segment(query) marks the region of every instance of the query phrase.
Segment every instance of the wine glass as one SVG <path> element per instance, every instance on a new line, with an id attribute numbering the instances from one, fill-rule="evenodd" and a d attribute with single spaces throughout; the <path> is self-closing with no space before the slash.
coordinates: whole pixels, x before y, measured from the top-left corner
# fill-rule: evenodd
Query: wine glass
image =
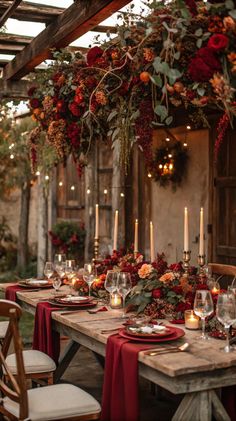
<path id="1" fill-rule="evenodd" d="M 236 308 L 235 297 L 233 293 L 228 292 L 226 293 L 219 294 L 217 302 L 216 311 L 216 316 L 217 318 L 224 326 L 226 334 L 226 346 L 222 349 L 223 351 L 228 353 L 235 349 L 231 346 L 229 341 L 230 337 L 229 331 L 232 324 L 235 323 L 236 319 Z"/>
<path id="2" fill-rule="evenodd" d="M 65 275 L 65 263 L 61 262 L 56 264 L 55 265 L 55 269 L 60 278 L 60 279 L 62 283 L 62 279 Z"/>
<path id="3" fill-rule="evenodd" d="M 45 264 L 44 270 L 44 274 L 47 278 L 48 282 L 49 280 L 49 279 L 53 274 L 54 272 L 54 268 L 52 262 L 48 261 Z"/>
<path id="4" fill-rule="evenodd" d="M 92 263 L 86 263 L 85 265 L 84 263 L 84 268 L 83 277 L 84 281 L 88 284 L 89 288 L 89 297 L 91 294 L 91 286 L 95 279 L 97 275 L 97 273 L 96 266 Z"/>
<path id="5" fill-rule="evenodd" d="M 73 280 L 72 279 L 75 275 L 75 260 L 66 260 L 65 265 L 65 274 L 69 281 Z"/>
<path id="6" fill-rule="evenodd" d="M 120 272 L 111 271 L 113 270 L 108 270 L 106 276 L 105 282 L 104 285 L 105 289 L 109 292 L 111 298 L 112 293 L 116 291 L 117 289 L 117 281 L 119 273 Z"/>
<path id="7" fill-rule="evenodd" d="M 62 282 L 62 280 L 60 276 L 55 276 L 52 281 L 53 288 L 55 289 L 55 296 L 57 292 L 58 292 Z"/>
<path id="8" fill-rule="evenodd" d="M 120 272 L 118 276 L 117 283 L 117 289 L 118 293 L 122 296 L 123 300 L 123 313 L 122 317 L 126 317 L 125 310 L 125 299 L 128 294 L 132 288 L 132 286 L 131 277 L 129 273 L 125 272 Z"/>
<path id="9" fill-rule="evenodd" d="M 213 310 L 213 304 L 212 297 L 210 291 L 206 290 L 197 290 L 195 295 L 194 306 L 194 310 L 195 314 L 201 318 L 202 328 L 202 335 L 201 333 L 200 339 L 204 339 L 205 340 L 209 339 L 208 335 L 205 332 L 205 318 L 212 314 Z"/>
<path id="10" fill-rule="evenodd" d="M 61 264 L 61 263 L 65 263 L 66 259 L 66 255 L 64 254 L 55 254 L 54 259 L 54 265 Z"/>

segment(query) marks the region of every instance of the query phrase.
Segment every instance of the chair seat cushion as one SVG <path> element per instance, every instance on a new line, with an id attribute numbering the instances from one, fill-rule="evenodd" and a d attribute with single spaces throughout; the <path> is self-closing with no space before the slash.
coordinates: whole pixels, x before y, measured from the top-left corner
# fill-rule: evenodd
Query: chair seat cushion
<path id="1" fill-rule="evenodd" d="M 9 322 L 7 321 L 1 321 L 0 324 L 0 339 L 3 339 L 5 337 L 7 329 Z"/>
<path id="2" fill-rule="evenodd" d="M 23 353 L 23 357 L 25 368 L 25 372 L 26 374 L 33 373 L 41 373 L 55 371 L 56 367 L 56 365 L 54 361 L 46 354 L 40 351 L 34 350 L 24 350 Z M 16 361 L 15 354 L 11 354 L 7 356 L 6 361 L 12 374 L 16 374 L 17 370 L 16 369 Z"/>
<path id="3" fill-rule="evenodd" d="M 29 411 L 28 418 L 33 421 L 41 421 L 59 419 L 63 420 L 74 416 L 93 414 L 99 414 L 101 410 L 100 404 L 89 394 L 78 387 L 68 384 L 59 384 L 28 390 Z M 19 408 L 18 404 L 8 398 L 4 398 L 4 405 L 5 409 L 18 418 L 19 416 Z"/>

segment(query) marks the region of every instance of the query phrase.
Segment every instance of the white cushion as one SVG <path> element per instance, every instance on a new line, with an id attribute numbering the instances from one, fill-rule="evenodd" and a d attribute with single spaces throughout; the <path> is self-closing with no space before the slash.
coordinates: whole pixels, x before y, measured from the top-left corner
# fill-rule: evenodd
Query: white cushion
<path id="1" fill-rule="evenodd" d="M 56 367 L 56 365 L 54 361 L 46 354 L 40 351 L 34 350 L 24 350 L 23 353 L 23 357 L 25 369 L 26 374 L 27 373 L 41 373 L 55 371 Z M 16 374 L 17 370 L 16 369 L 16 361 L 15 354 L 11 354 L 6 357 L 6 362 L 12 374 Z"/>
<path id="2" fill-rule="evenodd" d="M 9 322 L 7 321 L 1 321 L 0 324 L 0 339 L 3 339 L 5 336 Z"/>
<path id="3" fill-rule="evenodd" d="M 62 420 L 66 418 L 89 414 L 95 414 L 100 413 L 101 409 L 100 404 L 90 395 L 88 393 L 77 387 L 69 384 L 56 384 L 58 385 L 47 386 L 28 390 L 28 395 L 29 409 L 28 418 L 33 421 L 46 421 L 58 419 Z M 19 419 L 19 405 L 8 398 L 4 398 L 4 407 L 12 414 Z"/>

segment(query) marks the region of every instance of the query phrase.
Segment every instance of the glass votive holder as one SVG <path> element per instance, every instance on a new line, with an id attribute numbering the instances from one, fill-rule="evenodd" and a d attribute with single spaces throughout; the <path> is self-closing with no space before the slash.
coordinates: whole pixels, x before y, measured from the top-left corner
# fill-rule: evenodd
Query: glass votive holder
<path id="1" fill-rule="evenodd" d="M 114 292 L 110 294 L 110 307 L 113 309 L 118 309 L 122 307 L 122 299 L 120 295 L 116 292 Z"/>
<path id="2" fill-rule="evenodd" d="M 191 330 L 195 330 L 199 329 L 200 325 L 200 320 L 198 316 L 196 315 L 195 314 L 193 310 L 186 310 L 184 314 L 185 322 L 185 326 L 186 328 Z"/>

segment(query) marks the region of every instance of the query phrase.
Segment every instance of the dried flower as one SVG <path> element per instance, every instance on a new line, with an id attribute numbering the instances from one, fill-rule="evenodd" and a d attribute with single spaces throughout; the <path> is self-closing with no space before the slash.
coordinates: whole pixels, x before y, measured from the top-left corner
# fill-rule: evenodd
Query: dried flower
<path id="1" fill-rule="evenodd" d="M 147 62 L 151 62 L 153 61 L 155 57 L 155 53 L 154 53 L 153 49 L 149 48 L 144 48 L 143 50 L 143 54 L 144 58 Z"/>
<path id="2" fill-rule="evenodd" d="M 105 93 L 103 92 L 105 91 L 100 90 L 98 91 L 96 91 L 95 96 L 97 103 L 102 105 L 106 105 L 107 103 L 107 98 Z"/>

